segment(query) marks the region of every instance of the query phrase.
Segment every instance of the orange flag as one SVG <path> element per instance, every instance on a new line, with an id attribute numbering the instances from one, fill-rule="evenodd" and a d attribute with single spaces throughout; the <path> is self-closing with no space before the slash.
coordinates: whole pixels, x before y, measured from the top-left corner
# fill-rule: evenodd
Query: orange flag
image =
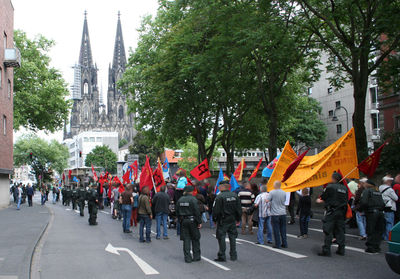
<path id="1" fill-rule="evenodd" d="M 251 180 L 252 179 L 257 176 L 257 174 L 263 160 L 263 158 L 261 158 L 259 162 L 251 175 L 249 179 L 250 182 Z"/>
<path id="2" fill-rule="evenodd" d="M 235 171 L 234 174 L 234 176 L 237 181 L 241 181 L 242 179 L 243 174 L 243 170 L 247 167 L 245 163 L 244 159 L 242 159 Z"/>
<path id="3" fill-rule="evenodd" d="M 154 183 L 156 187 L 156 192 L 159 192 L 161 186 L 166 185 L 163 175 L 162 166 L 159 159 L 158 160 L 158 165 L 153 174 L 153 177 Z"/>

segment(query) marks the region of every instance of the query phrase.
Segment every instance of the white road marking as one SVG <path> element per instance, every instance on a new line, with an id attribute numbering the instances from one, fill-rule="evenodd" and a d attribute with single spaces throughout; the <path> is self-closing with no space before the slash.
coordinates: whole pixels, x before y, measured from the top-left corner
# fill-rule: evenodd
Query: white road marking
<path id="1" fill-rule="evenodd" d="M 81 212 L 77 210 L 73 210 L 77 213 L 79 213 Z"/>
<path id="2" fill-rule="evenodd" d="M 254 245 L 262 248 L 270 250 L 275 252 L 280 253 L 287 256 L 299 259 L 301 258 L 305 258 L 308 256 L 300 254 L 288 251 L 281 249 L 277 249 L 269 246 L 258 244 L 253 243 L 253 242 L 242 239 L 237 239 L 237 240 Z"/>
<path id="3" fill-rule="evenodd" d="M 110 215 L 110 212 L 108 212 L 101 210 L 103 211 L 99 211 L 105 214 L 106 214 Z"/>
<path id="4" fill-rule="evenodd" d="M 0 275 L 0 279 L 18 279 L 18 276 L 2 275 L 4 276 Z"/>
<path id="5" fill-rule="evenodd" d="M 323 233 L 323 230 L 321 229 L 309 228 L 309 230 Z M 354 237 L 355 238 L 359 238 L 359 236 L 351 234 L 345 234 L 345 236 Z"/>
<path id="6" fill-rule="evenodd" d="M 64 209 L 67 211 L 71 211 L 71 209 L 69 208 Z"/>
<path id="7" fill-rule="evenodd" d="M 130 250 L 126 248 L 116 247 L 114 247 L 109 243 L 105 249 L 108 252 L 118 255 L 120 255 L 118 251 L 122 251 L 127 252 L 142 270 L 143 271 L 145 275 L 153 275 L 158 274 L 160 273 L 156 270 L 146 262 Z"/>
<path id="8" fill-rule="evenodd" d="M 227 271 L 231 270 L 227 267 L 223 266 L 223 265 L 218 263 L 203 256 L 201 256 L 202 259 L 207 262 L 214 265 L 215 266 L 223 270 Z"/>

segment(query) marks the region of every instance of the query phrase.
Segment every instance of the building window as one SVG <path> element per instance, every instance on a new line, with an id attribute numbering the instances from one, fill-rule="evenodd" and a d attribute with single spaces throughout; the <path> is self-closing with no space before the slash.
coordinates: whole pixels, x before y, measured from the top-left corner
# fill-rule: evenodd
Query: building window
<path id="1" fill-rule="evenodd" d="M 11 93 L 12 89 L 11 82 L 12 81 L 8 80 L 8 88 L 7 86 L 8 98 L 10 98 L 11 97 Z"/>
<path id="2" fill-rule="evenodd" d="M 90 142 L 95 142 L 95 137 L 90 137 Z"/>
<path id="3" fill-rule="evenodd" d="M 343 125 L 340 124 L 336 125 L 337 133 L 337 134 L 341 134 L 342 132 L 342 126 Z"/>
<path id="4" fill-rule="evenodd" d="M 7 132 L 7 118 L 4 114 L 3 116 L 3 135 L 6 136 Z"/>
<path id="5" fill-rule="evenodd" d="M 96 140 L 96 142 L 102 142 L 102 137 L 97 137 Z"/>
<path id="6" fill-rule="evenodd" d="M 373 103 L 373 104 L 377 103 L 377 88 L 375 87 L 371 87 L 370 90 L 371 103 Z"/>
<path id="7" fill-rule="evenodd" d="M 88 106 L 85 106 L 84 109 L 84 120 L 88 120 L 89 118 L 89 111 Z"/>
<path id="8" fill-rule="evenodd" d="M 4 49 L 8 48 L 7 47 L 7 35 L 4 31 L 3 41 L 4 45 Z"/>
<path id="9" fill-rule="evenodd" d="M 123 119 L 124 115 L 124 110 L 122 105 L 119 106 L 118 115 L 120 119 Z"/>
<path id="10" fill-rule="evenodd" d="M 333 110 L 329 110 L 328 114 L 330 118 L 333 117 Z"/>
<path id="11" fill-rule="evenodd" d="M 398 115 L 399 116 L 395 116 L 394 121 L 395 129 L 398 130 L 400 129 L 400 116 Z"/>
<path id="12" fill-rule="evenodd" d="M 336 104 L 336 108 L 340 107 L 341 106 L 341 102 L 340 101 L 336 101 L 335 106 Z"/>
<path id="13" fill-rule="evenodd" d="M 327 88 L 328 94 L 332 94 L 333 93 L 333 89 L 334 88 L 330 87 L 328 89 Z"/>
<path id="14" fill-rule="evenodd" d="M 89 138 L 88 137 L 84 137 L 84 142 L 89 142 Z"/>
<path id="15" fill-rule="evenodd" d="M 308 95 L 311 95 L 312 93 L 312 88 L 310 86 L 308 89 Z"/>
<path id="16" fill-rule="evenodd" d="M 84 90 L 84 94 L 88 94 L 89 93 L 89 89 L 87 88 L 89 88 L 87 80 L 86 82 L 85 80 L 83 88 Z"/>
<path id="17" fill-rule="evenodd" d="M 0 88 L 2 88 L 2 69 L 0 66 Z"/>
<path id="18" fill-rule="evenodd" d="M 371 121 L 372 128 L 373 130 L 377 130 L 378 128 L 378 114 L 374 113 L 375 114 L 371 114 L 371 120 L 372 122 Z"/>

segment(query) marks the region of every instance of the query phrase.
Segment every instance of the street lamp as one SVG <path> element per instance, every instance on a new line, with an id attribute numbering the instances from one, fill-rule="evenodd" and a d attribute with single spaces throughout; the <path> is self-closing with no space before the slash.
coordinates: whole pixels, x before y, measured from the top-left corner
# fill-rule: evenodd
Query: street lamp
<path id="1" fill-rule="evenodd" d="M 342 106 L 337 106 L 339 107 L 336 107 L 333 114 L 332 121 L 338 121 L 338 119 L 336 115 L 336 111 L 341 109 L 345 110 L 346 114 L 347 130 L 348 132 L 349 130 L 349 119 L 348 112 L 346 108 Z"/>

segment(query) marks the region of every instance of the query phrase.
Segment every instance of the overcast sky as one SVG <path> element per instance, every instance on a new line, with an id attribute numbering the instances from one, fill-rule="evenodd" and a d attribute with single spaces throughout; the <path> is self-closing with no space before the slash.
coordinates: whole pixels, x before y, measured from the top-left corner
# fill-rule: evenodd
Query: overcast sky
<path id="1" fill-rule="evenodd" d="M 156 15 L 158 0 L 12 0 L 15 12 L 14 25 L 15 29 L 20 29 L 26 32 L 31 39 L 38 34 L 43 34 L 46 38 L 54 40 L 56 44 L 50 53 L 52 61 L 52 66 L 60 70 L 69 85 L 73 83 L 73 71 L 71 67 L 78 61 L 84 16 L 84 11 L 87 10 L 88 23 L 93 59 L 99 68 L 98 79 L 99 88 L 103 86 L 104 101 L 108 83 L 108 66 L 112 61 L 118 11 L 120 11 L 124 41 L 126 51 L 136 48 L 138 37 L 137 30 L 140 26 L 141 20 L 145 15 Z M 62 130 L 49 137 L 62 141 Z M 14 134 L 14 140 L 18 138 L 24 131 Z M 44 132 L 39 134 L 44 137 Z"/>

